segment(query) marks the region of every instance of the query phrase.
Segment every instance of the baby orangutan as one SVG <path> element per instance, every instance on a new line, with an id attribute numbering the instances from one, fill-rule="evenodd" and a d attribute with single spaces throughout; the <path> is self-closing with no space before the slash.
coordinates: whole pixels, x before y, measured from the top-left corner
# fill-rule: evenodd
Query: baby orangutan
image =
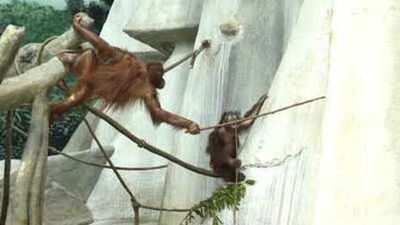
<path id="1" fill-rule="evenodd" d="M 213 131 L 209 136 L 208 145 L 206 151 L 210 156 L 210 166 L 216 174 L 220 175 L 225 181 L 232 182 L 236 181 L 236 171 L 241 165 L 241 161 L 236 158 L 237 154 L 236 146 L 239 146 L 239 140 L 237 135 L 248 128 L 253 124 L 255 119 L 243 121 L 238 123 L 216 128 Z M 254 116 L 258 114 L 264 102 L 267 98 L 267 95 L 263 95 L 251 109 L 246 113 L 244 117 Z M 236 111 L 228 111 L 223 114 L 219 123 L 220 124 L 240 119 L 240 113 Z M 245 174 L 239 172 L 237 180 L 242 182 L 245 178 Z"/>
<path id="2" fill-rule="evenodd" d="M 67 50 L 58 54 L 58 58 L 62 61 L 69 71 L 76 75 L 78 79 L 77 85 L 72 90 L 68 98 L 62 102 L 51 106 L 53 117 L 59 116 L 70 108 L 79 104 L 93 97 L 98 97 L 104 100 L 106 107 L 117 109 L 133 104 L 140 100 L 144 102 L 149 111 L 154 124 L 165 122 L 179 129 L 185 128 L 188 133 L 195 134 L 199 132 L 199 128 L 197 124 L 187 119 L 171 113 L 162 109 L 157 96 L 157 89 L 163 88 L 165 84 L 163 77 L 164 72 L 162 64 L 158 62 L 145 62 L 128 52 L 112 46 L 91 31 L 80 25 L 81 15 L 77 14 L 74 18 L 73 23 L 74 30 L 78 33 L 95 48 L 84 51 L 71 51 Z"/>

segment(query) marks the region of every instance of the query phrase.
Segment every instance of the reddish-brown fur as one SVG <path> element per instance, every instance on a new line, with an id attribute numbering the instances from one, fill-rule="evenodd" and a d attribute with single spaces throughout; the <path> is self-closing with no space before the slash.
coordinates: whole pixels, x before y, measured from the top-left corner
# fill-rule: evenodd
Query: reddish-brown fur
<path id="1" fill-rule="evenodd" d="M 220 175 L 225 181 L 232 182 L 236 181 L 236 171 L 241 165 L 241 161 L 236 158 L 237 150 L 237 146 L 240 146 L 239 140 L 237 135 L 244 130 L 248 128 L 253 124 L 255 119 L 237 123 L 236 125 L 229 125 L 222 127 L 215 128 L 212 133 L 210 133 L 207 147 L 206 152 L 210 154 L 210 166 L 216 174 Z M 258 114 L 264 102 L 268 97 L 264 94 L 253 107 L 247 112 L 246 111 L 245 117 L 253 116 Z M 221 124 L 235 120 L 240 119 L 240 113 L 230 111 L 223 114 L 219 123 Z M 244 174 L 238 173 L 237 181 L 241 181 L 245 179 Z"/>
<path id="2" fill-rule="evenodd" d="M 152 119 L 155 124 L 162 122 L 168 123 L 178 128 L 185 128 L 188 132 L 193 134 L 198 133 L 199 128 L 197 124 L 189 120 L 164 110 L 161 107 L 157 95 L 157 88 L 163 88 L 165 83 L 162 77 L 164 72 L 162 64 L 158 62 L 145 62 L 131 54 L 116 47 L 111 46 L 106 42 L 95 34 L 80 25 L 81 16 L 79 14 L 74 17 L 73 26 L 76 31 L 84 38 L 91 43 L 94 49 L 83 51 L 67 51 L 61 52 L 58 56 L 67 68 L 78 77 L 78 83 L 72 90 L 69 97 L 62 102 L 52 106 L 52 114 L 57 117 L 66 111 L 70 108 L 94 97 L 98 97 L 103 99 L 107 107 L 118 109 L 133 104 L 139 100 L 143 100 L 149 111 Z"/>

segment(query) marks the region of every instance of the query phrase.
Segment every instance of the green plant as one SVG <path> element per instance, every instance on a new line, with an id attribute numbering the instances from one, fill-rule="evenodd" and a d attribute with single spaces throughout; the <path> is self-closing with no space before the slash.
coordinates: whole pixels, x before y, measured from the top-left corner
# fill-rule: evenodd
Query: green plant
<path id="1" fill-rule="evenodd" d="M 82 0 L 65 0 L 65 1 L 67 5 L 67 10 L 73 15 L 79 12 L 84 11 L 85 7 L 84 5 L 84 1 Z"/>
<path id="2" fill-rule="evenodd" d="M 85 5 L 83 0 L 65 0 L 67 5 L 67 9 L 66 10 L 70 15 L 74 15 L 79 12 L 86 12 L 90 17 L 94 19 L 94 24 L 92 28 L 93 32 L 100 33 L 101 29 L 107 18 L 110 7 L 113 1 L 100 1 L 100 4 L 92 0 L 89 4 Z"/>
<path id="3" fill-rule="evenodd" d="M 9 3 L 5 4 L 0 4 L 0 27 L 4 27 L 9 24 L 12 24 L 20 26 L 24 26 L 26 30 L 26 35 L 24 41 L 26 43 L 40 42 L 53 35 L 58 34 L 64 32 L 70 25 L 71 17 L 66 11 L 56 10 L 50 6 L 43 6 L 37 3 L 33 2 L 26 2 L 18 0 L 13 0 Z"/>
<path id="4" fill-rule="evenodd" d="M 231 209 L 238 210 L 241 201 L 245 195 L 247 185 L 254 185 L 255 181 L 253 180 L 247 180 L 242 182 L 233 184 L 229 184 L 225 186 L 218 188 L 208 199 L 204 200 L 193 206 L 184 218 L 180 224 L 183 225 L 187 225 L 191 224 L 196 215 L 197 215 L 203 218 L 210 217 L 213 221 L 212 225 L 220 225 L 223 223 L 217 214 L 225 209 Z"/>

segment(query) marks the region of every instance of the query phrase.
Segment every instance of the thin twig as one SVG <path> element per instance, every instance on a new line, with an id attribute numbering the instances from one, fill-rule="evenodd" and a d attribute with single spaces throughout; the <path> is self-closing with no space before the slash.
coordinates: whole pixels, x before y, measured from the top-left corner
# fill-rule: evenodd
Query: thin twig
<path id="1" fill-rule="evenodd" d="M 89 123 L 85 117 L 83 117 L 84 122 L 88 129 L 91 135 L 97 144 L 102 153 L 109 164 L 120 183 L 130 197 L 131 203 L 134 211 L 135 225 L 139 225 L 139 209 L 140 205 L 124 180 L 116 168 L 111 160 L 107 155 L 107 154 L 99 140 L 95 134 Z"/>
<path id="2" fill-rule="evenodd" d="M 141 208 L 152 210 L 160 211 L 173 212 L 187 212 L 191 210 L 192 209 L 187 208 L 189 209 L 183 209 L 167 208 L 155 207 L 143 205 L 141 205 Z"/>
<path id="3" fill-rule="evenodd" d="M 117 130 L 122 134 L 137 144 L 138 147 L 143 148 L 153 153 L 169 160 L 170 161 L 175 163 L 193 172 L 207 176 L 219 178 L 220 176 L 209 170 L 203 168 L 197 167 L 193 165 L 183 161 L 180 159 L 156 147 L 151 145 L 142 139 L 139 138 L 132 133 L 116 121 L 110 117 L 99 110 L 92 107 L 86 104 L 83 104 L 84 107 L 92 113 L 105 121 Z"/>
<path id="4" fill-rule="evenodd" d="M 210 46 L 210 41 L 208 40 L 204 40 L 206 41 L 203 41 L 200 47 L 191 53 L 188 54 L 181 59 L 176 62 L 165 68 L 164 69 L 164 73 L 166 73 L 171 70 L 173 69 L 190 58 L 192 57 L 191 64 L 192 67 L 194 64 L 194 62 L 198 55 L 204 50 Z"/>
<path id="5" fill-rule="evenodd" d="M 237 123 L 240 123 L 244 121 L 256 119 L 260 117 L 261 117 L 274 114 L 278 112 L 284 111 L 298 106 L 306 104 L 326 98 L 324 97 L 326 96 L 322 96 L 320 97 L 314 98 L 312 99 L 297 103 L 287 106 L 283 107 L 273 111 L 268 112 L 253 116 L 246 117 L 241 119 L 233 120 L 228 122 L 210 126 L 204 127 L 199 129 L 199 131 L 202 131 L 230 125 Z"/>
<path id="6" fill-rule="evenodd" d="M 98 167 L 108 169 L 112 169 L 112 167 L 111 166 L 103 165 L 86 161 L 79 159 L 70 155 L 66 154 L 61 151 L 58 150 L 53 147 L 49 147 L 49 150 L 53 152 L 68 158 L 75 161 L 79 162 L 83 164 Z M 160 165 L 162 166 L 146 167 L 121 167 L 115 166 L 115 169 L 119 170 L 136 171 L 140 171 L 155 170 L 165 168 L 169 166 L 167 165 Z"/>
<path id="7" fill-rule="evenodd" d="M 90 125 L 86 119 L 87 118 L 84 118 L 84 122 L 88 129 L 90 133 L 99 147 L 107 161 L 110 165 L 111 169 L 113 170 L 120 182 L 130 197 L 131 201 L 135 214 L 135 225 L 139 225 L 139 219 L 138 221 L 139 215 L 139 208 L 143 208 L 153 210 L 162 211 L 181 212 L 185 212 L 191 210 L 189 209 L 178 209 L 170 208 L 172 209 L 166 208 L 156 207 L 144 205 L 140 204 L 134 196 L 133 194 L 127 185 L 124 181 L 122 177 L 119 173 L 111 160 L 107 156 L 103 146 L 102 145 L 98 139 Z"/>
<path id="8" fill-rule="evenodd" d="M 11 165 L 12 143 L 12 122 L 13 112 L 14 111 L 10 110 L 7 112 L 6 121 L 6 133 L 5 154 L 4 174 L 3 187 L 3 195 L 1 213 L 0 220 L 0 224 L 6 224 L 7 215 L 9 203 L 10 191 L 10 177 Z"/>
<path id="9" fill-rule="evenodd" d="M 131 199 L 131 204 L 132 204 L 135 216 L 134 219 L 134 225 L 138 225 L 140 224 L 139 215 L 140 206 L 136 206 L 136 208 L 134 205 L 138 204 L 135 200 Z"/>
<path id="10" fill-rule="evenodd" d="M 213 172 L 213 171 L 198 167 L 183 161 L 176 157 L 156 147 L 151 145 L 142 139 L 139 138 L 132 133 L 116 121 L 101 111 L 92 107 L 84 102 L 82 106 L 89 111 L 106 122 L 113 127 L 122 134 L 132 141 L 137 144 L 138 147 L 143 148 L 149 151 L 181 166 L 193 172 L 207 176 L 218 178 L 221 176 Z M 64 91 L 69 91 L 59 85 L 56 86 Z"/>

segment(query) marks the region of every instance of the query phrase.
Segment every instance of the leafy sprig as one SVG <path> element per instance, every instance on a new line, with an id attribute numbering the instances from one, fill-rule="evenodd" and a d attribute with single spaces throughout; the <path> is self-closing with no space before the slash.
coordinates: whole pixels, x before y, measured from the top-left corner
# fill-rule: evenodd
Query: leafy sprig
<path id="1" fill-rule="evenodd" d="M 196 215 L 202 218 L 212 218 L 213 222 L 211 223 L 214 225 L 219 225 L 223 224 L 222 220 L 219 218 L 218 213 L 225 209 L 238 210 L 241 201 L 245 195 L 247 185 L 254 185 L 255 181 L 253 180 L 247 180 L 245 181 L 226 185 L 215 190 L 211 196 L 205 200 L 204 200 L 193 206 L 181 222 L 180 225 L 190 225 L 196 217 Z"/>

